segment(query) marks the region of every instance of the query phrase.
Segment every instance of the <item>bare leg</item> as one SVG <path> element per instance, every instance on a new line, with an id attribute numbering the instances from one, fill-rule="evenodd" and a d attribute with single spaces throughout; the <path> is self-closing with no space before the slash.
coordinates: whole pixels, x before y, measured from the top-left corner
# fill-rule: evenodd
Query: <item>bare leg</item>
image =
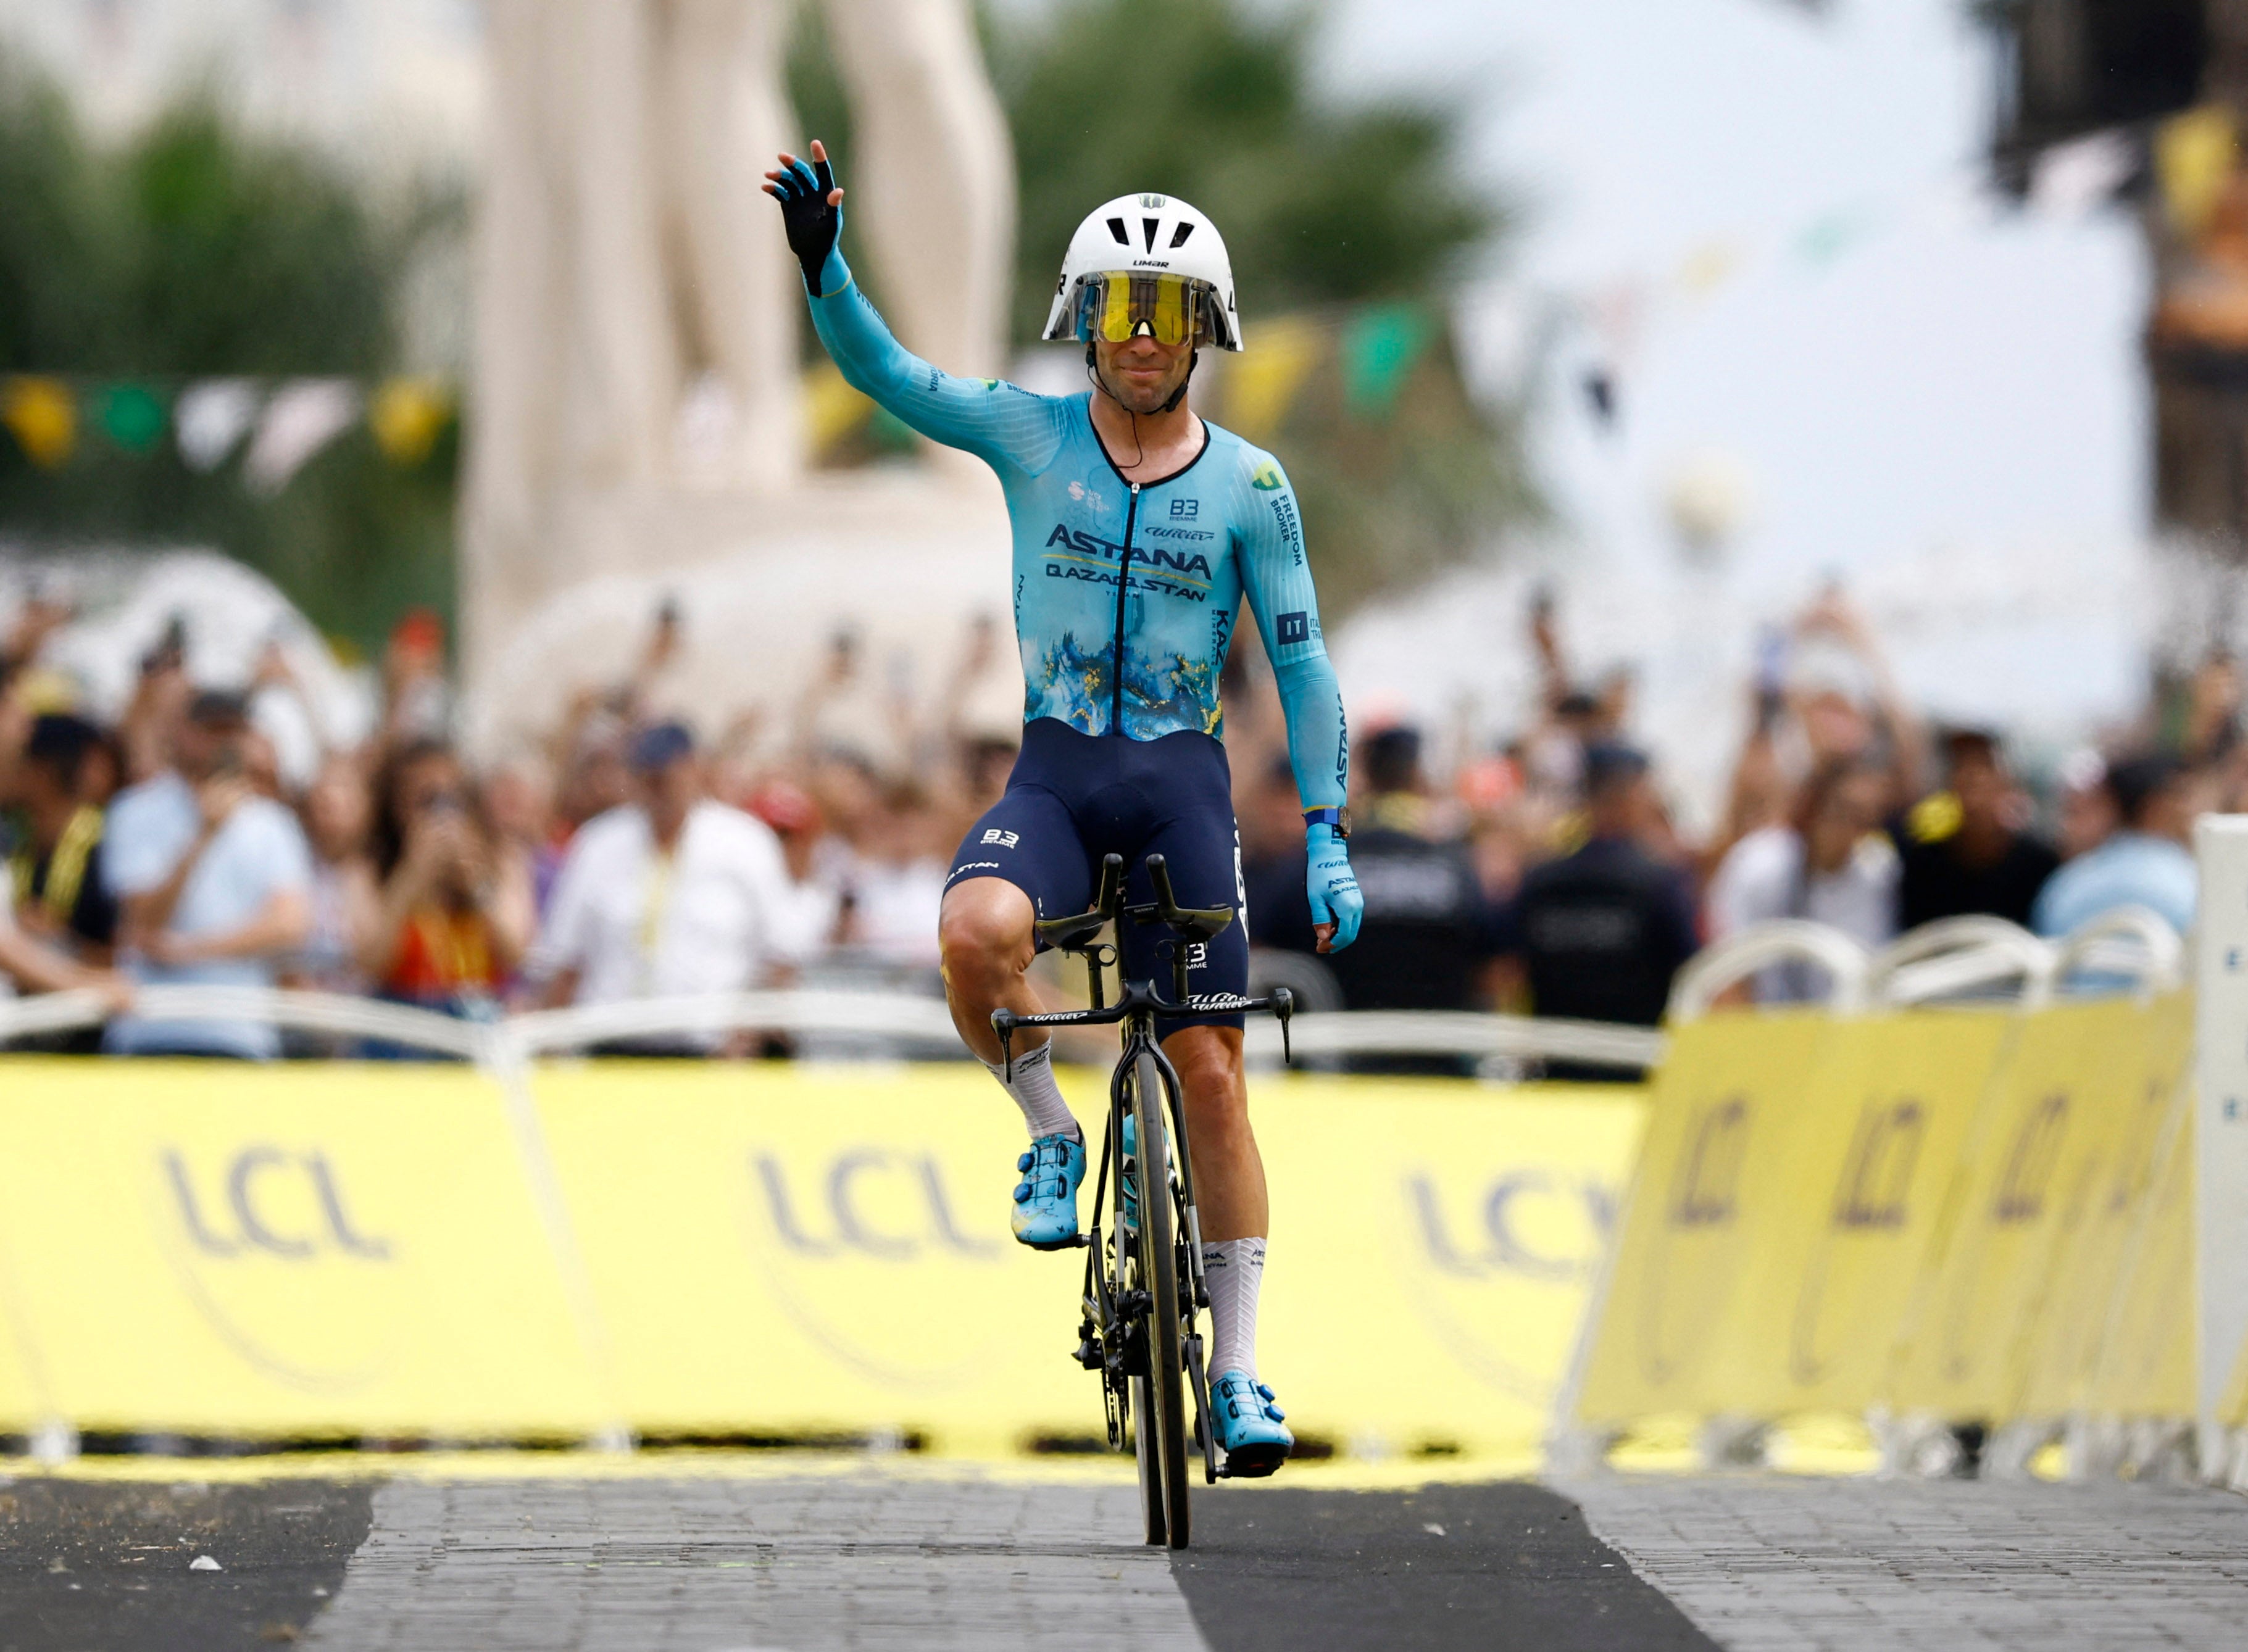
<path id="1" fill-rule="evenodd" d="M 940 947 L 948 1003 L 956 1028 L 971 1051 L 988 1064 L 1001 1061 L 1002 1052 L 990 1019 L 992 1011 L 1004 1006 L 1023 1015 L 1038 1013 L 1043 1009 L 1025 974 L 1034 956 L 1034 909 L 1029 897 L 1010 881 L 989 876 L 967 880 L 947 892 L 940 911 Z M 1044 1045 L 1046 1034 L 1025 1032 L 1015 1042 L 1017 1054 Z"/>
<path id="2" fill-rule="evenodd" d="M 1248 1112 L 1241 1032 L 1230 1028 L 1199 1025 L 1177 1031 L 1163 1040 L 1164 1051 L 1180 1073 L 1203 1237 L 1206 1243 L 1267 1236 L 1269 1209 L 1264 1173 Z"/>

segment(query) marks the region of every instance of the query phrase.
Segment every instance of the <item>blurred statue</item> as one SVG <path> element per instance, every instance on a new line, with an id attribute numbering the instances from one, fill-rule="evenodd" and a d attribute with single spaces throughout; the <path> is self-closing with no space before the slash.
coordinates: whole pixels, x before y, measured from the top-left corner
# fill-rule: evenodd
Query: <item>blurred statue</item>
<path id="1" fill-rule="evenodd" d="M 476 432 L 469 490 L 466 592 L 474 654 L 563 586 L 722 548 L 687 538 L 753 540 L 759 513 L 703 513 L 689 534 L 662 501 L 696 493 L 772 501 L 791 492 L 805 464 L 798 381 L 804 304 L 778 218 L 758 188 L 774 151 L 800 145 L 781 80 L 792 0 L 491 0 L 488 11 L 492 94 L 479 232 Z M 907 343 L 949 370 L 982 375 L 1000 371 L 1014 209 L 1012 156 L 1003 116 L 984 71 L 966 0 L 823 0 L 831 38 L 856 117 L 854 229 L 864 235 Z"/>

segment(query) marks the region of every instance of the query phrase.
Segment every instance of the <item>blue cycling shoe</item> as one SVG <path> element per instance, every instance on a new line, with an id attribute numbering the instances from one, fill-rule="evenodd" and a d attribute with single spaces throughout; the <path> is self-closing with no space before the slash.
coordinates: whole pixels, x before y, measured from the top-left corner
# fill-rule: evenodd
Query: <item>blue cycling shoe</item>
<path id="1" fill-rule="evenodd" d="M 1025 1175 L 1013 1190 L 1012 1230 L 1019 1242 L 1038 1250 L 1058 1250 L 1074 1246 L 1079 1236 L 1076 1193 L 1086 1172 L 1086 1152 L 1081 1141 L 1059 1134 L 1036 1137 L 1030 1150 L 1019 1155 L 1016 1167 Z"/>
<path id="2" fill-rule="evenodd" d="M 1292 1434 L 1284 1425 L 1285 1413 L 1275 1404 L 1272 1388 L 1252 1381 L 1244 1372 L 1235 1369 L 1225 1372 L 1211 1385 L 1210 1403 L 1215 1421 L 1217 1443 L 1225 1454 L 1225 1473 L 1231 1477 L 1262 1477 L 1271 1474 L 1289 1457 L 1294 1443 Z"/>

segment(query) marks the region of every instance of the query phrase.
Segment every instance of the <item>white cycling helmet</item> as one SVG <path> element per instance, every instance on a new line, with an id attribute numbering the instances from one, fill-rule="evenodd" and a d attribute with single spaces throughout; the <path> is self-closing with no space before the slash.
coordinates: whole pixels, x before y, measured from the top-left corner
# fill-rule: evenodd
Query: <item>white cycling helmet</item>
<path id="1" fill-rule="evenodd" d="M 1119 197 L 1093 210 L 1080 224 L 1069 243 L 1043 338 L 1052 341 L 1088 338 L 1081 319 L 1084 283 L 1109 274 L 1138 277 L 1175 276 L 1207 291 L 1199 309 L 1203 340 L 1237 353 L 1243 346 L 1230 258 L 1217 230 L 1202 212 L 1181 201 L 1155 193 Z"/>

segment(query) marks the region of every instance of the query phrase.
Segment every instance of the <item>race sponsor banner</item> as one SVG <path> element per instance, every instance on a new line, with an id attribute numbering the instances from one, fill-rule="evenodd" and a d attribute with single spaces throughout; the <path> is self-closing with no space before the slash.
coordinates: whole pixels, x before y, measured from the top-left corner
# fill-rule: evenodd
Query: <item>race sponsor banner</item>
<path id="1" fill-rule="evenodd" d="M 2011 1417 L 2030 1383 L 2029 1363 L 2066 1242 L 2102 1182 L 2121 1169 L 2128 1128 L 2142 1100 L 2150 1059 L 2148 1018 L 2128 997 L 2113 997 L 2057 1004 L 2026 1016 L 2008 1060 L 1979 1108 L 1973 1132 L 1958 1157 L 1943 1233 L 1924 1268 L 1922 1288 L 1887 1395 L 1895 1409 L 1961 1419 Z"/>
<path id="2" fill-rule="evenodd" d="M 0 1057 L 0 1112 L 11 1148 L 0 1163 L 0 1266 L 10 1357 L 0 1361 L 0 1405 L 12 1430 L 58 1418 L 82 1429 L 234 1436 L 586 1436 L 607 1419 L 582 1321 L 572 1319 L 497 1088 L 469 1070 L 400 1064 L 305 1066 L 157 1060 L 123 1062 Z"/>
<path id="3" fill-rule="evenodd" d="M 1941 1224 L 1949 1177 L 1992 1075 L 2018 1035 L 2019 1017 L 1989 1009 L 1929 1009 L 1839 1024 L 1814 1075 L 1799 1093 L 1789 1157 L 1779 1171 L 1785 1231 L 1771 1234 L 1718 1366 L 1719 1386 L 1700 1395 L 1701 1409 L 1773 1417 L 1804 1411 L 1861 1411 L 1881 1399 L 1898 1334 Z"/>
<path id="4" fill-rule="evenodd" d="M 1006 1224 L 1021 1122 L 982 1073 L 963 1065 L 889 1068 L 610 1063 L 546 1066 L 533 1080 L 545 1132 L 615 1358 L 627 1416 L 644 1434 L 896 1432 L 947 1450 L 1011 1450 L 1037 1437 L 1083 1441 L 1104 1429 L 1099 1381 L 1073 1361 L 1085 1252 L 1039 1255 L 1014 1244 Z M 1259 1320 L 1260 1363 L 1300 1433 L 1368 1450 L 1527 1453 L 1542 1437 L 1641 1121 L 1636 1091 L 1566 1086 L 1498 1090 L 1447 1082 L 1299 1077 L 1252 1083 L 1252 1107 L 1272 1195 L 1271 1248 Z M 1106 1073 L 1062 1075 L 1080 1118 L 1095 1127 Z"/>
<path id="5" fill-rule="evenodd" d="M 1260 1093 L 1259 1134 L 1273 1189 L 1273 1246 L 1261 1321 L 1260 1363 L 1281 1388 L 1291 1421 L 1361 1456 L 1457 1450 L 1468 1455 L 1527 1454 L 1543 1442 L 1613 1227 L 1645 1118 L 1644 1092 L 1635 1086 L 1531 1086 L 1511 1091 L 1463 1086 L 1453 1081 L 1299 1080 Z"/>
<path id="6" fill-rule="evenodd" d="M 1914 1009 L 1862 1018 L 1722 1013 L 1678 1028 L 1652 1089 L 1647 1141 L 1564 1422 L 1598 1431 L 1665 1416 L 1760 1417 L 1875 1409 L 1994 1422 L 2087 1409 L 2131 1415 L 2183 1415 L 2191 1359 L 2192 1210 L 2186 1084 L 2193 1000 L 2183 991 L 2149 999 L 2114 996 L 2025 1011 L 2004 1005 Z"/>
<path id="7" fill-rule="evenodd" d="M 2196 1349 L 2192 1329 L 2195 1299 L 2195 1120 L 2189 1091 L 2182 1092 L 2148 1185 L 2146 1203 L 2117 1273 L 2116 1285 L 2104 1318 L 2104 1335 L 2089 1359 L 2092 1376 L 2080 1409 L 2093 1415 L 2116 1417 L 2183 1418 L 2193 1416 L 2196 1401 Z"/>
<path id="8" fill-rule="evenodd" d="M 1648 1120 L 1624 1221 L 1587 1337 L 1567 1412 L 1575 1422 L 1617 1425 L 1656 1414 L 1730 1409 L 1707 1401 L 1724 1393 L 1742 1366 L 1731 1340 L 1736 1325 L 1759 1311 L 1747 1298 L 1751 1281 L 1769 1246 L 1790 1242 L 1798 1196 L 1784 1179 L 1797 1154 L 1792 1137 L 1809 1125 L 1799 1102 L 1844 1024 L 1808 1008 L 1766 1014 L 1712 1016 L 1676 1028 L 1650 1091 Z"/>
<path id="9" fill-rule="evenodd" d="M 2184 1416 L 2190 1409 L 2189 1386 L 2165 1395 L 2158 1374 L 2123 1406 L 2094 1405 L 2103 1359 L 2117 1341 L 2117 1318 L 2150 1294 L 2172 1302 L 2171 1318 L 2140 1323 L 2133 1335 L 2148 1340 L 2149 1372 L 2159 1374 L 2166 1361 L 2183 1375 L 2190 1363 L 2190 1175 L 2192 996 L 2180 991 L 2149 1001 L 2131 1000 L 2103 1054 L 2114 1066 L 2108 1104 L 2092 1121 L 2097 1147 L 2069 1188 L 2060 1234 L 2047 1271 L 2045 1300 L 2012 1406 L 2021 1416 L 2049 1418 L 2082 1409 L 2142 1416 Z M 2183 1273 L 2176 1278 L 2139 1270 L 2140 1258 Z M 2177 1402 L 2167 1410 L 2152 1402 L 2169 1397 Z M 2165 1174 L 2183 1176 L 2176 1185 L 2162 1182 Z M 2173 1230 L 2156 1237 L 2152 1230 L 2164 1223 Z M 2188 1156 L 2175 1160 L 2181 1137 Z"/>

